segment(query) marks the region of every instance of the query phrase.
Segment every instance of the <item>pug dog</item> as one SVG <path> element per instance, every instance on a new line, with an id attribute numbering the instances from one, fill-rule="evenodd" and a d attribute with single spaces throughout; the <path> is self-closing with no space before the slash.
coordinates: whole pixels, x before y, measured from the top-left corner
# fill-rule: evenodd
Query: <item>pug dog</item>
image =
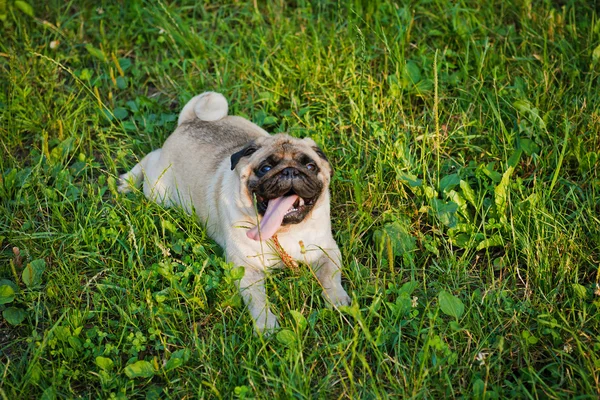
<path id="1" fill-rule="evenodd" d="M 165 206 L 180 206 L 190 213 L 195 213 L 210 235 L 224 250 L 228 262 L 244 267 L 244 274 L 237 285 L 253 320 L 256 332 L 269 334 L 278 327 L 277 317 L 270 310 L 264 284 L 266 270 L 283 266 L 282 252 L 294 260 L 310 265 L 323 289 L 322 296 L 335 307 L 349 305 L 351 300 L 341 283 L 341 253 L 331 233 L 329 184 L 333 169 L 322 151 L 311 138 L 298 139 L 283 133 L 271 135 L 253 123 L 239 116 L 228 116 L 228 103 L 223 95 L 213 92 L 206 92 L 191 99 L 181 111 L 176 129 L 167 139 L 162 148 L 149 153 L 130 171 L 120 176 L 118 191 L 126 193 L 143 184 L 143 192 L 147 198 Z M 276 251 L 273 241 L 284 251 Z"/>

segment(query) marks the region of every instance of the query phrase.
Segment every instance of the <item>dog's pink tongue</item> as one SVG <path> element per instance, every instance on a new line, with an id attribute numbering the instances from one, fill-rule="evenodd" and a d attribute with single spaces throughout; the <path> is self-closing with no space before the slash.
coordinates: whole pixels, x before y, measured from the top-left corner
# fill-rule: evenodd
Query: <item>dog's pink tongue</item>
<path id="1" fill-rule="evenodd" d="M 258 225 L 247 231 L 247 237 L 253 240 L 259 241 L 262 240 L 267 240 L 275 234 L 281 225 L 285 215 L 299 197 L 296 195 L 289 196 L 281 197 L 269 200 L 267 209 L 260 223 L 260 235 Z"/>

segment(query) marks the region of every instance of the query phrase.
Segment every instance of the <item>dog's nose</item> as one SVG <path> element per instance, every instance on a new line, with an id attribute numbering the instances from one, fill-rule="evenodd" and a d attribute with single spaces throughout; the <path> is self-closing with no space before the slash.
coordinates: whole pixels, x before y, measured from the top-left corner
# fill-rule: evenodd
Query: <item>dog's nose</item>
<path id="1" fill-rule="evenodd" d="M 285 177 L 289 177 L 290 178 L 298 176 L 299 172 L 296 168 L 291 167 L 287 167 L 281 171 L 281 175 Z"/>

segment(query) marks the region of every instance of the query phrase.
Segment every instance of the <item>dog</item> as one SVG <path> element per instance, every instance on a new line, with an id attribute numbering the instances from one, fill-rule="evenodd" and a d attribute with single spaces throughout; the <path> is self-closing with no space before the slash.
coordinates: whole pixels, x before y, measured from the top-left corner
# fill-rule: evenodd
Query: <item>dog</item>
<path id="1" fill-rule="evenodd" d="M 243 117 L 228 115 L 228 102 L 221 93 L 205 92 L 191 99 L 184 107 L 179 115 L 177 127 L 164 143 L 163 147 L 148 154 L 130 171 L 120 176 L 118 190 L 124 194 L 143 184 L 143 192 L 147 198 L 167 207 L 177 206 L 197 215 L 209 234 L 224 250 L 228 262 L 244 267 L 244 275 L 237 283 L 242 297 L 254 322 L 255 333 L 269 334 L 278 328 L 277 318 L 270 310 L 264 284 L 265 270 L 284 266 L 282 255 L 273 250 L 273 240 L 293 261 L 299 261 L 311 266 L 323 289 L 322 296 L 335 307 L 349 305 L 351 300 L 341 283 L 341 253 L 331 233 L 329 185 L 333 170 L 326 156 L 311 138 L 298 139 L 283 133 L 272 135 Z"/>

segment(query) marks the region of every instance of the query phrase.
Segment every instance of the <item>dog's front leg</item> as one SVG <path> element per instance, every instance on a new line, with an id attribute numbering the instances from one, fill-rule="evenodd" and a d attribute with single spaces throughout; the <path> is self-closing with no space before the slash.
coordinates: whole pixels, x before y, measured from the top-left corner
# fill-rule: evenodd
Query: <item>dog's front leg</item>
<path id="1" fill-rule="evenodd" d="M 346 306 L 351 304 L 351 299 L 342 286 L 341 281 L 341 258 L 338 251 L 329 254 L 325 254 L 319 258 L 315 265 L 315 274 L 320 283 L 323 288 L 322 297 L 334 306 Z"/>
<path id="2" fill-rule="evenodd" d="M 279 327 L 276 316 L 270 310 L 264 284 L 265 276 L 263 271 L 252 267 L 246 266 L 244 275 L 238 284 L 241 295 L 246 305 L 255 324 L 255 332 L 268 335 Z"/>

